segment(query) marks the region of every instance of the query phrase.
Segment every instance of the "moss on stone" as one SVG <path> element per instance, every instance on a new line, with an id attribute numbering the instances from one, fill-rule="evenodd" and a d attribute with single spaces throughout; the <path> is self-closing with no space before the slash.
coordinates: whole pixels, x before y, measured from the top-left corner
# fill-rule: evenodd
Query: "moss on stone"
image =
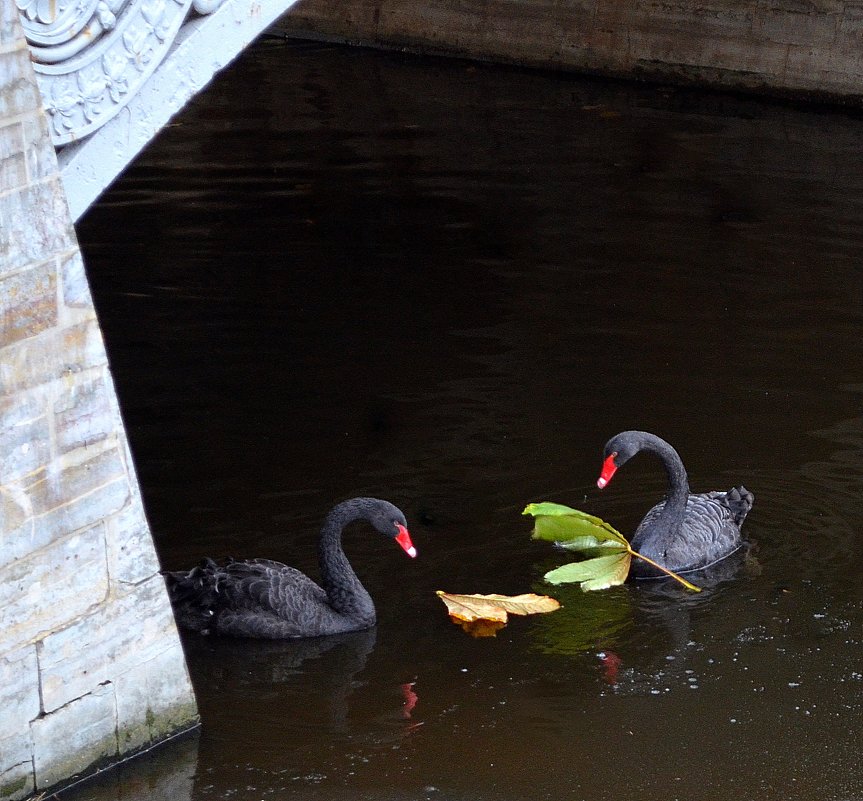
<path id="1" fill-rule="evenodd" d="M 138 722 L 119 731 L 120 751 L 123 757 L 131 756 L 139 751 L 147 749 L 182 732 L 195 727 L 200 723 L 196 702 L 192 701 L 182 702 L 156 713 L 149 705 L 145 714 L 145 720 Z"/>
<path id="2" fill-rule="evenodd" d="M 27 776 L 23 776 L 18 779 L 2 785 L 0 785 L 0 799 L 4 799 L 11 798 L 22 791 L 26 787 L 28 778 Z"/>

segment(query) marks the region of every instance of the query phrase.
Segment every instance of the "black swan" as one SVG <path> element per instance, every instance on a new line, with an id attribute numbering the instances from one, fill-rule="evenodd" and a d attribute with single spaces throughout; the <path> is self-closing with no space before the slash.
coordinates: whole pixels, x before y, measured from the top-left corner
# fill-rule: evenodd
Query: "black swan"
<path id="1" fill-rule="evenodd" d="M 687 475 L 680 456 L 672 446 L 655 435 L 640 431 L 627 431 L 617 434 L 605 444 L 602 471 L 596 485 L 601 489 L 607 485 L 617 469 L 641 450 L 655 454 L 663 461 L 669 481 L 666 499 L 649 510 L 639 525 L 631 541 L 633 549 L 673 571 L 683 573 L 705 568 L 729 556 L 744 545 L 739 529 L 754 502 L 754 495 L 741 485 L 726 492 L 717 491 L 699 494 L 690 494 Z M 631 572 L 637 577 L 659 577 L 663 575 L 643 560 L 634 559 Z"/>
<path id="2" fill-rule="evenodd" d="M 296 569 L 272 560 L 229 561 L 223 566 L 208 558 L 191 571 L 166 572 L 165 577 L 177 620 L 182 627 L 205 633 L 272 639 L 314 637 L 367 629 L 376 623 L 376 611 L 372 600 L 350 565 L 342 549 L 341 534 L 346 525 L 354 521 L 367 521 L 379 532 L 394 539 L 412 558 L 416 556 L 403 513 L 390 502 L 373 498 L 355 498 L 336 505 L 328 514 L 321 529 L 318 551 L 322 582 L 320 586 Z"/>

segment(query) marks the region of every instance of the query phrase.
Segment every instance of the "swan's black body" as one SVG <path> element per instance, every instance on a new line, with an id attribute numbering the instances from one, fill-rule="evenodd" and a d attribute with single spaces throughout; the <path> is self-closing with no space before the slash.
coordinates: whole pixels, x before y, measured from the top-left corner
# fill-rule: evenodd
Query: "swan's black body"
<path id="1" fill-rule="evenodd" d="M 403 513 L 389 502 L 371 498 L 354 498 L 331 509 L 322 527 L 319 542 L 319 559 L 322 581 L 320 586 L 296 569 L 271 560 L 229 561 L 223 566 L 208 558 L 190 572 L 165 572 L 168 589 L 178 623 L 183 627 L 204 633 L 272 639 L 322 636 L 366 629 L 376 624 L 374 603 L 348 562 L 341 545 L 341 533 L 346 525 L 357 520 L 366 520 L 378 531 L 393 538 L 413 557 L 416 553 L 409 538 Z"/>
<path id="2" fill-rule="evenodd" d="M 597 483 L 600 488 L 605 486 L 618 468 L 640 451 L 652 452 L 661 459 L 668 474 L 669 486 L 666 499 L 649 510 L 639 525 L 631 541 L 633 549 L 673 571 L 683 573 L 701 569 L 722 560 L 744 545 L 740 528 L 754 501 L 754 495 L 742 486 L 726 491 L 690 494 L 686 471 L 676 449 L 660 438 L 647 432 L 625 431 L 612 438 L 605 446 L 603 472 Z M 662 574 L 643 560 L 634 559 L 631 572 L 637 577 L 658 577 Z"/>

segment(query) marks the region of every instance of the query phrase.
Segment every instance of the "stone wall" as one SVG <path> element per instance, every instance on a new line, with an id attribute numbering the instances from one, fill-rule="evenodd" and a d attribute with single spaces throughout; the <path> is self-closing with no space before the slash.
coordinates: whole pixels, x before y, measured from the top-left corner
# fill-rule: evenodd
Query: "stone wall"
<path id="1" fill-rule="evenodd" d="M 30 61 L 19 25 L 15 0 L 0 0 L 0 799 L 17 799 L 113 761 L 195 724 L 197 715 L 186 667 L 141 502 L 102 341 Z"/>
<path id="2" fill-rule="evenodd" d="M 562 0 L 300 0 L 277 26 L 291 34 L 542 67 L 746 90 L 796 97 L 826 98 L 859 104 L 863 96 L 863 1 L 855 0 Z"/>

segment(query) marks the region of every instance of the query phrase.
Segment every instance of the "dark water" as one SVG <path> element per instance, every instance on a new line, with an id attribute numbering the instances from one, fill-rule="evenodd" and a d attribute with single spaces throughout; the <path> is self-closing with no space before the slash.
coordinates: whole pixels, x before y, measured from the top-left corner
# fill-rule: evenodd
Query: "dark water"
<path id="1" fill-rule="evenodd" d="M 163 566 L 182 568 L 206 554 L 279 558 L 314 574 L 315 529 L 332 502 L 357 494 L 380 495 L 405 509 L 420 556 L 413 562 L 377 535 L 351 534 L 346 548 L 379 608 L 374 632 L 305 644 L 185 639 L 203 723 L 199 738 L 141 759 L 80 796 L 94 799 L 333 799 L 477 801 L 509 799 L 835 801 L 863 799 L 859 745 L 863 708 L 863 303 L 863 121 L 845 114 L 797 110 L 736 98 L 270 40 L 255 46 L 156 142 L 87 216 L 79 230 Z M 522 505 L 541 498 L 570 503 L 630 531 L 665 488 L 659 466 L 644 456 L 626 466 L 602 495 L 594 487 L 606 438 L 633 426 L 654 431 L 677 445 L 697 492 L 745 483 L 757 497 L 746 527 L 754 552 L 698 597 L 661 583 L 630 585 L 595 594 L 555 588 L 565 608 L 552 615 L 513 622 L 494 639 L 473 640 L 451 625 L 434 592 L 547 592 L 540 576 L 565 558 L 530 538 Z"/>

